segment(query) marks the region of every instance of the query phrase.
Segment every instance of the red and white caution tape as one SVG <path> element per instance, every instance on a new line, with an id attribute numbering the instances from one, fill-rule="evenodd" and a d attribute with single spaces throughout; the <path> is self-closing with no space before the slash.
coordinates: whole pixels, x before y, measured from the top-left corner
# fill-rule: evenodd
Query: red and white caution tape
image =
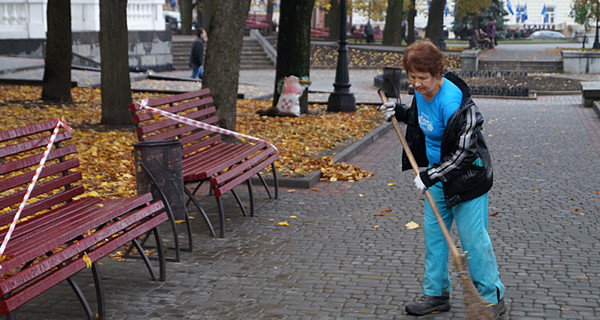
<path id="1" fill-rule="evenodd" d="M 141 102 L 138 103 L 141 108 L 146 109 L 153 113 L 159 114 L 167 118 L 183 123 L 199 128 L 222 134 L 231 135 L 246 138 L 257 141 L 264 142 L 273 147 L 277 152 L 278 150 L 274 145 L 269 142 L 259 138 L 243 134 L 233 131 L 225 129 L 192 119 L 162 110 L 147 106 L 148 98 L 144 98 Z"/>
<path id="2" fill-rule="evenodd" d="M 29 185 L 25 195 L 15 215 L 7 233 L 0 247 L 0 258 L 2 257 L 19 218 L 41 173 L 43 167 L 61 126 L 70 132 L 71 128 L 64 122 L 57 118 L 57 123 L 51 136 L 48 144 L 45 150 L 41 160 Z M 1 264 L 0 267 L 1 270 Z"/>

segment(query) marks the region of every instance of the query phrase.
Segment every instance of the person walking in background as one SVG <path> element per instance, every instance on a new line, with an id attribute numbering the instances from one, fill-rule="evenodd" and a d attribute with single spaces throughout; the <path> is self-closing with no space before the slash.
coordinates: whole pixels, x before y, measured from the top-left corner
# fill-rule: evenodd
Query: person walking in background
<path id="1" fill-rule="evenodd" d="M 455 220 L 463 250 L 466 254 L 471 278 L 480 295 L 489 303 L 490 311 L 497 316 L 506 312 L 506 307 L 503 299 L 505 288 L 500 280 L 496 259 L 488 232 L 488 193 L 493 183 L 492 162 L 482 132 L 483 116 L 471 98 L 467 84 L 455 74 L 445 71 L 444 54 L 429 39 L 409 45 L 404 53 L 403 64 L 415 92 L 410 108 L 395 101 L 390 101 L 379 107 L 388 122 L 393 116 L 399 121 L 407 123 L 406 138 L 419 166 L 428 167 L 413 179 L 416 186 L 422 193 L 426 188 L 430 191 L 448 231 Z M 426 200 L 424 212 L 425 268 L 422 286 L 423 295 L 419 301 L 406 305 L 407 314 L 420 316 L 435 312 L 449 311 L 451 307 L 449 298 L 451 286 L 448 270 L 449 248 L 430 204 Z M 402 157 L 403 170 L 412 169 L 405 153 Z"/>
<path id="2" fill-rule="evenodd" d="M 367 23 L 364 30 L 366 42 L 369 44 L 373 42 L 374 40 L 374 31 L 372 26 L 369 21 Z"/>
<path id="3" fill-rule="evenodd" d="M 407 35 L 408 23 L 406 19 L 402 19 L 401 26 L 401 38 L 400 43 L 401 45 L 402 41 L 406 42 L 406 44 L 408 44 Z"/>
<path id="4" fill-rule="evenodd" d="M 206 39 L 206 32 L 204 28 L 197 28 L 197 37 L 193 43 L 191 52 L 190 57 L 190 66 L 192 69 L 192 73 L 191 78 L 196 79 L 196 78 L 203 79 L 204 71 L 203 65 L 204 53 L 204 46 Z"/>
<path id="5" fill-rule="evenodd" d="M 489 38 L 493 48 L 494 45 L 497 45 L 496 37 L 496 33 L 495 26 L 496 22 L 494 18 L 492 18 L 489 22 L 488 20 L 486 31 L 487 35 Z"/>

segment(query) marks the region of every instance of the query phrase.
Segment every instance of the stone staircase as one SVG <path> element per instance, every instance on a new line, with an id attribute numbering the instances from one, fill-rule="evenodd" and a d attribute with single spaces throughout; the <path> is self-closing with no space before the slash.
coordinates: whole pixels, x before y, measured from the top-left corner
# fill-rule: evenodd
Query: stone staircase
<path id="1" fill-rule="evenodd" d="M 174 35 L 172 39 L 173 69 L 178 71 L 183 70 L 191 70 L 189 63 L 189 59 L 192 46 L 196 36 L 192 35 L 193 36 Z"/>
<path id="2" fill-rule="evenodd" d="M 257 40 L 251 39 L 249 37 L 245 37 L 243 42 L 241 59 L 240 64 L 240 69 L 267 69 L 274 68 L 274 64 L 263 50 Z M 173 67 L 174 70 L 190 70 L 189 63 L 189 57 L 191 49 L 195 36 L 173 36 L 172 43 Z"/>
<path id="3" fill-rule="evenodd" d="M 274 68 L 274 63 L 270 60 L 268 56 L 264 51 L 258 41 L 249 37 L 244 37 L 242 48 L 242 51 L 240 63 L 240 69 L 244 70 L 253 69 L 267 69 Z"/>

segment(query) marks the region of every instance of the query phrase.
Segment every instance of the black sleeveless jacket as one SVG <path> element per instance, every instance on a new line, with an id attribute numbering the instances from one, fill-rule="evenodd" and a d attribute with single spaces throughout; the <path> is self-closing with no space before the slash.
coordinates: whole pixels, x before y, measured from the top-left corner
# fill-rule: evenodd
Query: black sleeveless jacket
<path id="1" fill-rule="evenodd" d="M 483 116 L 471 98 L 470 92 L 466 83 L 455 74 L 448 72 L 444 75 L 446 81 L 450 81 L 457 85 L 463 94 L 463 99 L 460 107 L 450 118 L 443 134 L 441 146 L 441 160 L 420 173 L 423 183 L 428 187 L 440 181 L 442 182 L 447 205 L 451 207 L 461 202 L 477 198 L 490 190 L 493 183 L 493 174 L 490 156 L 482 131 Z M 429 165 L 425 149 L 425 137 L 418 124 L 416 99 L 413 98 L 411 106 L 397 105 L 395 109 L 396 120 L 407 123 L 407 127 L 405 136 L 409 146 L 419 166 L 425 167 Z M 412 169 L 405 153 L 402 155 L 402 170 Z M 483 167 L 473 164 L 477 159 L 481 159 Z"/>

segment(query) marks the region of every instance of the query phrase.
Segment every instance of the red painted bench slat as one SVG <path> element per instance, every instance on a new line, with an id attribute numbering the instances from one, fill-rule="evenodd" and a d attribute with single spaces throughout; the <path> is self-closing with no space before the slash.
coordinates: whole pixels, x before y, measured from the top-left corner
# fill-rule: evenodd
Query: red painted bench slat
<path id="1" fill-rule="evenodd" d="M 13 310 L 27 302 L 38 295 L 40 291 L 44 291 L 63 281 L 73 274 L 87 267 L 82 257 L 53 272 L 53 277 L 46 277 L 34 283 L 30 286 L 5 299 L 0 302 L 0 313 L 4 314 Z M 164 219 L 160 216 L 156 216 L 150 219 L 118 237 L 112 239 L 109 243 L 105 244 L 88 254 L 91 263 L 97 261 L 101 258 L 106 256 L 140 235 L 154 228 L 164 222 Z"/>
<path id="2" fill-rule="evenodd" d="M 72 212 L 67 216 L 63 215 L 57 219 L 49 221 L 42 225 L 38 224 L 33 234 L 29 232 L 24 239 L 24 235 L 19 235 L 15 241 L 11 241 L 10 245 L 17 247 L 15 248 L 8 246 L 6 254 L 10 256 L 18 254 L 21 261 L 10 261 L 18 259 L 12 259 L 5 262 L 8 263 L 19 264 L 30 260 L 32 255 L 34 257 L 71 240 L 109 221 L 111 221 L 119 216 L 144 204 L 149 199 L 145 198 L 140 199 L 130 198 L 135 201 L 126 201 L 130 199 L 120 199 L 111 203 L 95 203 Z M 67 230 L 56 228 L 57 222 L 74 226 Z M 23 254 L 28 250 L 34 250 L 28 255 Z M 22 240 L 33 240 L 31 241 L 22 241 Z M 60 213 L 61 210 L 56 210 Z"/>
<path id="3" fill-rule="evenodd" d="M 196 157 L 192 156 L 186 159 L 185 164 L 186 170 L 196 172 L 196 174 L 190 173 L 190 177 L 197 180 L 206 179 L 211 177 L 234 165 L 242 162 L 257 152 L 260 152 L 266 144 L 264 143 L 259 143 L 256 145 L 245 145 L 241 144 L 229 145 L 222 144 L 222 148 L 216 147 L 212 148 L 200 154 Z"/>
<path id="4" fill-rule="evenodd" d="M 56 179 L 49 182 L 40 183 L 38 179 L 37 187 L 31 192 L 30 199 L 39 195 L 53 190 L 59 188 L 63 187 L 64 185 L 74 183 L 82 179 L 81 172 L 74 172 Z M 15 204 L 19 204 L 25 196 L 26 190 L 22 190 L 24 191 L 14 193 L 10 195 L 0 199 L 0 207 L 7 207 Z M 40 176 L 42 179 L 47 172 L 45 169 Z M 24 181 L 19 183 L 12 187 L 23 185 Z M 32 180 L 30 178 L 26 180 L 27 184 Z M 56 171 L 52 170 L 54 174 L 62 171 Z"/>
<path id="5" fill-rule="evenodd" d="M 222 195 L 248 180 L 254 175 L 271 166 L 273 175 L 275 175 L 275 162 L 279 157 L 279 152 L 264 142 L 232 143 L 223 141 L 219 133 L 178 122 L 162 116 L 157 117 L 147 110 L 143 109 L 138 103 L 133 103 L 129 107 L 133 117 L 139 141 L 154 141 L 174 139 L 178 139 L 182 142 L 183 172 L 184 183 L 194 183 L 210 180 L 213 187 L 214 194 L 219 202 Z M 147 101 L 148 106 L 166 111 L 214 126 L 218 125 L 218 119 L 209 88 L 196 91 L 154 99 Z M 221 223 L 220 236 L 224 237 L 224 213 L 219 205 L 219 214 Z M 275 197 L 277 197 L 277 186 L 275 182 Z"/>
<path id="6" fill-rule="evenodd" d="M 43 155 L 39 154 L 19 159 L 21 160 L 17 162 L 11 162 L 0 165 L 0 175 L 20 170 L 39 163 Z M 76 151 L 74 145 L 69 145 L 59 149 L 55 149 L 51 150 L 47 158 L 47 162 L 73 153 Z"/>
<path id="7" fill-rule="evenodd" d="M 224 194 L 231 189 L 236 186 L 234 181 L 233 183 L 227 181 L 227 179 L 232 179 L 239 182 L 238 184 L 248 179 L 263 169 L 261 166 L 256 165 L 260 162 L 265 162 L 274 161 L 278 159 L 278 155 L 273 153 L 266 158 L 262 158 L 264 154 L 259 155 L 252 158 L 246 161 L 246 162 L 253 167 L 237 167 L 211 179 L 211 184 L 214 188 L 215 195 L 220 196 Z"/>
<path id="8" fill-rule="evenodd" d="M 44 199 L 28 205 L 24 208 L 21 214 L 21 218 L 32 215 L 51 207 L 65 202 L 75 197 L 84 193 L 84 186 L 76 186 L 76 187 L 69 189 L 57 194 L 47 197 Z M 8 213 L 0 216 L 0 225 L 4 225 L 10 223 L 16 213 L 16 209 Z"/>
<path id="9" fill-rule="evenodd" d="M 0 263 L 0 314 L 9 314 L 28 301 L 87 267 L 83 258 L 86 253 L 93 263 L 131 241 L 150 232 L 158 232 L 155 227 L 169 219 L 161 201 L 155 201 L 149 192 L 135 197 L 103 200 L 98 198 L 74 198 L 84 193 L 75 146 L 67 141 L 72 137 L 71 133 L 61 128 L 27 204 L 22 211 L 20 218 L 27 218 L 16 225 Z M 12 221 L 38 166 L 56 124 L 57 119 L 16 128 L 0 131 L 0 225 L 6 225 Z M 0 236 L 3 240 L 8 230 L 0 230 Z M 164 264 L 162 251 L 159 256 L 161 269 Z M 103 308 L 103 301 L 97 301 L 99 308 Z M 102 281 L 94 281 L 98 286 Z"/>

